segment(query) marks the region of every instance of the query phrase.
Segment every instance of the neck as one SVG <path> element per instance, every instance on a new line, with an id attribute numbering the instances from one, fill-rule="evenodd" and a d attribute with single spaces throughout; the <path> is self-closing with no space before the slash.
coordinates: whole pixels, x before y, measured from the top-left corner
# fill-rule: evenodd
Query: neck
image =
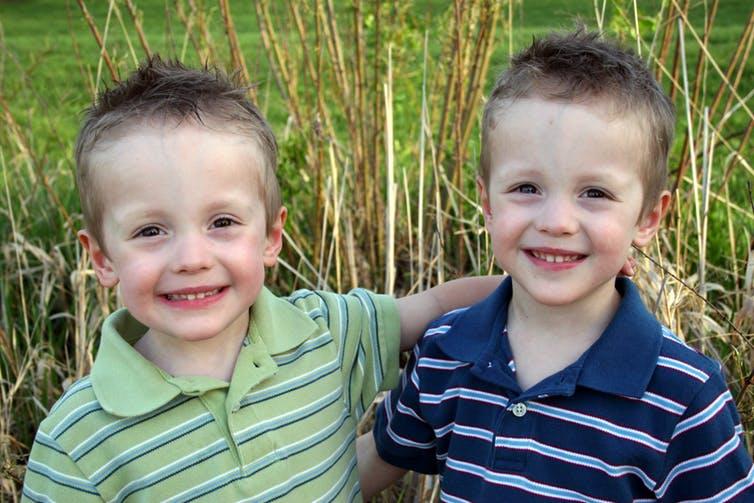
<path id="1" fill-rule="evenodd" d="M 248 317 L 241 317 L 238 322 L 227 328 L 223 333 L 203 340 L 189 341 L 166 335 L 150 329 L 138 340 L 134 346 L 143 356 L 168 373 L 173 376 L 205 376 L 215 378 L 223 381 L 230 382 L 235 366 L 248 326 Z"/>
<path id="2" fill-rule="evenodd" d="M 544 340 L 550 339 L 562 343 L 581 341 L 580 346 L 589 345 L 598 339 L 613 317 L 620 302 L 620 296 L 615 287 L 613 278 L 602 285 L 588 296 L 566 305 L 544 305 L 533 299 L 514 279 L 512 297 L 508 310 L 508 331 Z"/>

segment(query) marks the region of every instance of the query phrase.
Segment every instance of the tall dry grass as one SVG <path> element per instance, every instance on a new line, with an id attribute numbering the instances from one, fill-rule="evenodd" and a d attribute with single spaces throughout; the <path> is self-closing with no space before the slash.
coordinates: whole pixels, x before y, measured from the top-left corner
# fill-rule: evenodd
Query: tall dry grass
<path id="1" fill-rule="evenodd" d="M 158 45 L 175 56 L 238 70 L 247 81 L 262 83 L 249 92 L 273 121 L 281 146 L 280 176 L 290 214 L 280 264 L 268 280 L 281 293 L 303 286 L 341 291 L 357 285 L 397 294 L 420 291 L 454 276 L 490 273 L 494 264 L 473 188 L 478 149 L 479 110 L 492 78 L 492 62 L 528 42 L 523 20 L 527 1 L 454 0 L 431 16 L 418 15 L 413 2 L 349 2 L 345 7 L 330 0 L 253 0 L 254 25 L 239 25 L 231 1 L 166 0 L 163 37 L 149 36 L 138 0 L 110 0 L 98 17 L 90 0 L 69 1 L 71 57 L 89 100 L 104 83 L 123 75 Z M 754 9 L 742 9 L 740 29 L 731 36 L 733 50 L 720 56 L 714 45 L 719 0 L 700 6 L 681 0 L 660 1 L 648 10 L 644 2 L 594 0 L 594 16 L 583 21 L 625 41 L 647 60 L 677 105 L 679 124 L 672 160 L 673 209 L 653 246 L 639 256 L 640 271 L 636 279 L 654 313 L 681 337 L 723 362 L 750 442 L 754 429 L 754 289 L 754 260 L 751 143 L 752 126 L 751 49 L 754 38 Z M 99 287 L 73 233 L 81 221 L 72 181 L 72 134 L 59 132 L 43 90 L 34 86 L 33 67 L 22 65 L 3 43 L 2 72 L 18 72 L 32 90 L 25 95 L 52 134 L 41 140 L 25 112 L 13 107 L 7 86 L 0 87 L 2 192 L 0 314 L 0 450 L 3 458 L 0 499 L 16 501 L 35 427 L 67 385 L 90 370 L 101 320 L 117 305 L 116 293 Z M 381 496 L 385 500 L 436 500 L 438 486 L 433 478 L 415 477 Z M 258 33 L 256 49 L 243 48 L 244 33 Z M 97 51 L 82 52 L 85 36 L 95 40 Z"/>

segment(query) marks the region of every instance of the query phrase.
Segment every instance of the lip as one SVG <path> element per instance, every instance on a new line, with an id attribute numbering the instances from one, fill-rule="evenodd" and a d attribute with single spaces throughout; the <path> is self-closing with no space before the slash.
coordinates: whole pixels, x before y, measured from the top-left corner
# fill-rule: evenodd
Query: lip
<path id="1" fill-rule="evenodd" d="M 588 256 L 571 250 L 555 248 L 541 247 L 535 248 L 525 248 L 523 251 L 527 258 L 537 267 L 550 271 L 562 271 L 572 269 L 579 266 Z"/>
<path id="2" fill-rule="evenodd" d="M 173 290 L 159 294 L 158 297 L 161 302 L 172 308 L 183 309 L 201 309 L 212 305 L 218 302 L 224 297 L 228 290 L 228 286 L 198 286 Z"/>

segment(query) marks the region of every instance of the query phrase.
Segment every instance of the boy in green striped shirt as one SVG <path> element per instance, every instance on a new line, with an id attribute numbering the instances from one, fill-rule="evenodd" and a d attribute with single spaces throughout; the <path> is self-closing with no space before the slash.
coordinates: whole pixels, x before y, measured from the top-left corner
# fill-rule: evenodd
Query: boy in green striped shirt
<path id="1" fill-rule="evenodd" d="M 124 306 L 104 321 L 100 346 L 91 374 L 70 386 L 39 427 L 27 467 L 22 497 L 27 501 L 270 501 L 349 501 L 360 498 L 354 443 L 357 421 L 378 391 L 396 385 L 399 348 L 411 347 L 427 322 L 447 311 L 482 298 L 498 284 L 498 278 L 463 279 L 399 301 L 358 289 L 346 295 L 302 290 L 286 298 L 277 298 L 264 287 L 265 268 L 275 265 L 281 246 L 286 210 L 281 203 L 276 174 L 276 143 L 267 123 L 246 97 L 246 92 L 218 72 L 192 70 L 157 58 L 150 59 L 124 82 L 103 93 L 87 114 L 76 145 L 77 180 L 87 228 L 78 234 L 102 286 L 119 288 Z"/>

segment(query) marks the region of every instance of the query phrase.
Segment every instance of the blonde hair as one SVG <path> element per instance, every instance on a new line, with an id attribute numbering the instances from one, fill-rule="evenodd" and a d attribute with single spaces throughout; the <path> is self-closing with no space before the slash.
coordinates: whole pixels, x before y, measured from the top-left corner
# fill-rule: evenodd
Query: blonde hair
<path id="1" fill-rule="evenodd" d="M 125 127 L 132 124 L 154 119 L 179 123 L 185 120 L 194 120 L 206 126 L 208 121 L 230 127 L 251 139 L 263 159 L 263 184 L 267 229 L 268 233 L 282 204 L 276 173 L 277 157 L 277 146 L 274 135 L 263 116 L 247 97 L 247 89 L 216 68 L 189 69 L 177 61 L 164 61 L 157 55 L 149 58 L 125 80 L 102 92 L 93 105 L 86 110 L 84 120 L 77 139 L 75 150 L 77 184 L 86 227 L 103 247 L 102 218 L 105 203 L 99 195 L 96 186 L 96 167 L 90 157 L 100 143 L 110 140 L 119 133 L 127 134 Z"/>
<path id="2" fill-rule="evenodd" d="M 541 39 L 535 39 L 529 47 L 512 58 L 510 67 L 499 76 L 484 109 L 482 125 L 482 143 L 479 175 L 486 186 L 490 180 L 490 133 L 506 106 L 519 99 L 536 96 L 544 99 L 569 102 L 588 99 L 605 100 L 622 112 L 627 112 L 638 118 L 641 138 L 645 147 L 642 158 L 642 178 L 644 193 L 642 216 L 655 205 L 666 184 L 668 153 L 673 140 L 675 119 L 673 104 L 652 75 L 643 61 L 630 51 L 603 39 L 598 34 L 580 30 L 565 34 L 551 34 Z"/>

